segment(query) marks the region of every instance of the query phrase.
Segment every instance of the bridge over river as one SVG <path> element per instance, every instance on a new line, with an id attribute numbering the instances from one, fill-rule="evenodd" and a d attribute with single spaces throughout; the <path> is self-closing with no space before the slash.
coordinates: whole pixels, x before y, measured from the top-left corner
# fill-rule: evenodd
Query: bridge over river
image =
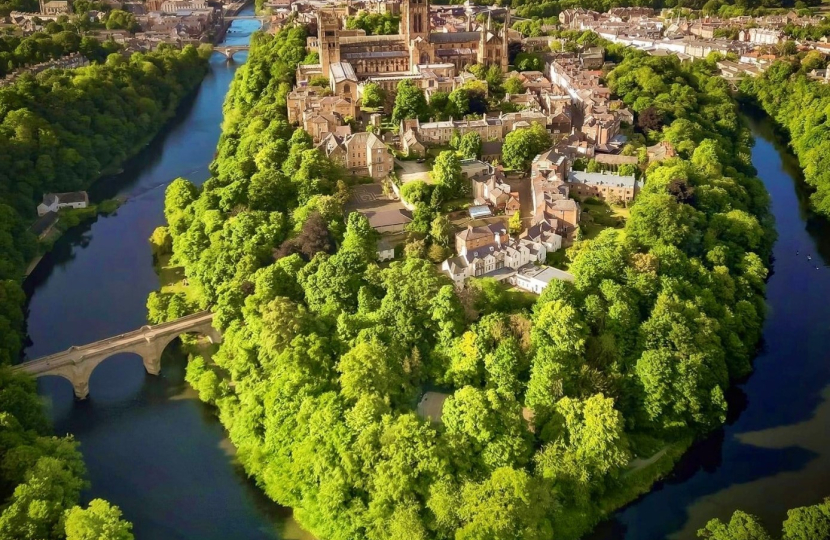
<path id="1" fill-rule="evenodd" d="M 167 345 L 182 334 L 195 333 L 204 335 L 213 343 L 221 343 L 221 334 L 212 326 L 213 314 L 207 310 L 172 321 L 153 326 L 146 325 L 136 330 L 82 346 L 73 346 L 65 351 L 22 363 L 13 367 L 15 371 L 28 373 L 36 377 L 51 376 L 63 377 L 72 383 L 76 398 L 85 399 L 89 393 L 89 381 L 92 373 L 97 366 L 111 356 L 122 353 L 134 353 L 140 356 L 147 372 L 156 376 L 160 371 L 162 354 Z"/>

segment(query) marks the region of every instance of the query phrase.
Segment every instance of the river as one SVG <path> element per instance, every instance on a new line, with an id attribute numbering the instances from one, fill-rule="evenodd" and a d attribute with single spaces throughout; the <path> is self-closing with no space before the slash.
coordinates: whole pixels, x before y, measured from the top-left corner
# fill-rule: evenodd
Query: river
<path id="1" fill-rule="evenodd" d="M 161 540 L 202 540 L 302 538 L 288 511 L 268 500 L 233 461 L 233 450 L 213 412 L 198 400 L 183 378 L 185 360 L 175 347 L 168 347 L 160 377 L 146 375 L 139 356 L 119 355 L 100 365 L 92 375 L 90 399 L 75 403 L 69 382 L 50 377 L 39 381 L 39 392 L 46 398 L 56 434 L 72 433 L 80 443 L 92 486 L 83 495 L 84 502 L 100 496 L 118 505 L 134 524 L 135 538 Z M 124 195 L 129 199 L 116 213 L 67 232 L 25 283 L 29 297 L 27 326 L 30 343 L 25 352 L 29 359 L 134 329 L 146 323 L 146 297 L 159 286 L 147 240 L 155 227 L 163 223 L 164 186 L 180 175 L 198 183 L 204 182 L 219 139 L 223 100 L 235 71 L 247 53 L 238 53 L 231 64 L 214 52 L 208 73 L 195 95 L 181 106 L 180 114 L 145 150 L 124 165 L 124 173 L 100 180 L 91 191 L 92 200 Z M 245 44 L 260 24 L 255 20 L 234 21 L 224 43 Z M 240 14 L 253 15 L 252 7 Z"/>
<path id="2" fill-rule="evenodd" d="M 827 345 L 830 341 L 830 225 L 809 212 L 802 174 L 796 159 L 777 139 L 768 120 L 749 120 L 756 142 L 751 159 L 770 194 L 779 237 L 774 249 L 773 270 L 767 288 L 768 313 L 763 339 L 753 374 L 729 393 L 730 412 L 726 425 L 686 453 L 672 475 L 641 499 L 616 514 L 614 518 L 599 527 L 592 539 L 657 540 L 667 538 L 695 538 L 695 532 L 714 516 L 726 520 L 736 508 L 759 516 L 773 535 L 778 532 L 789 508 L 817 503 L 830 494 L 830 350 Z"/>
<path id="3" fill-rule="evenodd" d="M 688 538 L 711 517 L 727 518 L 737 507 L 760 516 L 772 530 L 778 530 L 788 507 L 815 503 L 830 493 L 830 355 L 825 344 L 830 342 L 830 268 L 830 226 L 808 214 L 797 162 L 775 139 L 766 121 L 751 124 L 756 140 L 752 160 L 771 195 L 779 234 L 768 292 L 769 309 L 762 350 L 755 362 L 755 374 L 731 392 L 728 425 L 694 447 L 683 459 L 674 473 L 654 490 L 601 525 L 593 537 L 633 540 Z M 290 518 L 290 512 L 267 500 L 233 461 L 233 450 L 211 409 L 200 403 L 183 379 L 185 359 L 171 346 L 164 356 L 160 377 L 146 375 L 139 357 L 125 354 L 106 361 L 93 372 L 88 401 L 75 402 L 70 383 L 53 377 L 39 381 L 39 392 L 45 397 L 57 434 L 71 433 L 80 441 L 91 483 L 83 500 L 102 497 L 120 506 L 140 540 L 307 538 Z M 125 173 L 100 181 L 92 192 L 93 200 L 121 194 L 129 199 L 116 213 L 71 231 L 60 240 L 27 281 L 29 345 L 25 351 L 29 359 L 127 331 L 146 323 L 146 296 L 158 286 L 147 238 L 163 220 L 164 186 L 180 175 L 198 183 L 205 181 L 219 135 L 223 99 L 237 66 L 215 54 L 208 74 L 195 96 L 183 105 L 178 118 L 137 157 L 124 165 Z M 258 22 L 235 21 L 225 43 L 245 43 Z"/>

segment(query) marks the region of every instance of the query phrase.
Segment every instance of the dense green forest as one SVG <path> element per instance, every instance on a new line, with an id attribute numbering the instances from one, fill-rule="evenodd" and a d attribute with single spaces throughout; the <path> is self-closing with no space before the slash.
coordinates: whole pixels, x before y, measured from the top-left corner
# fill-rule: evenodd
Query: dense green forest
<path id="1" fill-rule="evenodd" d="M 74 70 L 49 70 L 36 76 L 24 75 L 14 84 L 0 89 L 0 181 L 0 301 L 0 502 L 0 540 L 93 539 L 95 531 L 110 530 L 114 539 L 125 540 L 132 538 L 129 525 L 120 519 L 120 511 L 102 501 L 93 501 L 86 510 L 75 506 L 85 485 L 83 460 L 72 437 L 52 437 L 33 381 L 26 377 L 12 375 L 8 368 L 19 356 L 22 344 L 24 294 L 20 286 L 24 269 L 38 249 L 35 236 L 27 229 L 36 216 L 35 207 L 44 192 L 84 189 L 104 171 L 132 154 L 173 115 L 179 102 L 197 86 L 206 71 L 209 49 L 198 50 L 190 45 L 181 51 L 164 47 L 150 54 L 135 54 L 128 58 L 118 54 L 109 55 L 104 63 Z"/>
<path id="2" fill-rule="evenodd" d="M 714 0 L 535 0 L 477 0 L 473 3 L 480 5 L 498 5 L 512 8 L 514 15 L 521 17 L 549 17 L 556 16 L 563 10 L 580 7 L 606 13 L 610 8 L 634 6 L 650 7 L 655 9 L 674 8 L 704 9 L 711 13 L 717 11 L 721 5 L 729 7 L 730 16 L 741 14 L 748 14 L 760 9 L 793 8 L 800 8 L 821 5 L 821 0 L 740 0 L 734 1 Z M 435 4 L 452 4 L 451 0 L 431 0 Z"/>
<path id="3" fill-rule="evenodd" d="M 108 55 L 118 51 L 120 47 L 114 42 L 110 41 L 103 44 L 96 39 L 88 36 L 81 36 L 76 28 L 69 24 L 50 23 L 47 27 L 49 31 L 45 32 L 36 32 L 24 37 L 16 35 L 0 35 L 0 78 L 19 68 L 40 63 L 65 56 L 71 53 L 79 52 L 92 62 L 104 62 Z"/>
<path id="4" fill-rule="evenodd" d="M 154 249 L 185 268 L 190 294 L 154 293 L 147 303 L 154 321 L 209 306 L 225 341 L 209 360 L 197 355 L 188 365 L 188 379 L 204 400 L 215 405 L 246 469 L 271 499 L 294 508 L 297 519 L 321 539 L 523 539 L 572 538 L 649 486 L 695 438 L 722 424 L 726 416 L 725 392 L 732 379 L 748 374 L 763 321 L 766 266 L 774 236 L 768 196 L 750 164 L 751 135 L 741 122 L 727 85 L 705 62 L 686 63 L 618 48 L 610 50 L 620 63 L 608 77 L 610 88 L 636 111 L 649 141 L 669 140 L 681 156 L 648 167 L 646 184 L 624 229 L 610 229 L 571 248 L 573 282 L 553 282 L 530 308 L 475 286 L 461 295 L 417 250 L 407 250 L 407 258 L 381 267 L 375 261 L 376 237 L 363 216 L 342 210 L 349 190 L 336 168 L 311 146 L 309 135 L 286 122 L 286 102 L 296 65 L 306 56 L 304 30 L 290 27 L 273 36 L 256 35 L 247 64 L 238 70 L 224 108 L 225 121 L 211 178 L 200 189 L 181 178 L 168 187 L 164 209 L 168 224 L 153 234 Z M 428 388 L 449 393 L 439 425 L 416 415 L 415 403 Z M 643 468 L 631 460 L 661 453 L 667 457 Z"/>
<path id="5" fill-rule="evenodd" d="M 762 107 L 765 111 L 787 135 L 804 172 L 805 181 L 814 191 L 810 198 L 813 209 L 824 216 L 830 216 L 830 131 L 827 125 L 827 116 L 830 105 L 830 87 L 822 82 L 812 80 L 806 75 L 810 70 L 821 67 L 826 63 L 820 53 L 814 51 L 801 58 L 776 62 L 761 77 L 744 80 L 740 87 L 743 94 Z"/>
<path id="6" fill-rule="evenodd" d="M 821 503 L 814 505 L 792 509 L 787 512 L 787 517 L 782 526 L 782 534 L 770 534 L 756 516 L 737 510 L 726 524 L 718 519 L 713 519 L 703 528 L 698 531 L 698 538 L 717 540 L 823 540 L 830 539 L 830 497 Z"/>

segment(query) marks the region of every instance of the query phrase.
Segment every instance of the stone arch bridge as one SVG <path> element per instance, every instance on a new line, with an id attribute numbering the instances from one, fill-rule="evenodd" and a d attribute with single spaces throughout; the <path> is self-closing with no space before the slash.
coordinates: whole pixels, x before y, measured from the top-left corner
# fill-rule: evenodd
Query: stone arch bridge
<path id="1" fill-rule="evenodd" d="M 167 345 L 182 334 L 189 333 L 198 333 L 204 335 L 213 343 L 221 343 L 221 335 L 212 325 L 213 316 L 211 312 L 205 311 L 153 326 L 146 325 L 136 330 L 82 346 L 74 346 L 64 351 L 13 366 L 14 371 L 29 373 L 35 377 L 50 376 L 59 376 L 72 382 L 76 398 L 85 399 L 89 393 L 89 381 L 92 373 L 97 366 L 113 355 L 123 353 L 134 353 L 140 356 L 147 372 L 156 376 L 160 371 L 162 354 Z"/>
<path id="2" fill-rule="evenodd" d="M 233 60 L 233 58 L 236 53 L 249 50 L 249 45 L 235 45 L 233 46 L 218 46 L 214 47 L 214 52 L 221 54 L 229 61 Z"/>

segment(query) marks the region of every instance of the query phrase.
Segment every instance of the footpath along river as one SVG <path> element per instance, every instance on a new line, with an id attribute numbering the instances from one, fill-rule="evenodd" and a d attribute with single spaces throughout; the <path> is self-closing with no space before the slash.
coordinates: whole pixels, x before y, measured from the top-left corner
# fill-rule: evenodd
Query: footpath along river
<path id="1" fill-rule="evenodd" d="M 711 517 L 727 517 L 737 507 L 758 515 L 775 531 L 789 507 L 814 503 L 830 493 L 830 351 L 826 345 L 830 340 L 830 226 L 807 213 L 797 162 L 776 140 L 766 120 L 751 124 L 757 141 L 752 159 L 772 197 L 779 236 L 768 292 L 769 314 L 755 373 L 730 394 L 730 417 L 727 426 L 693 448 L 670 477 L 656 489 L 600 526 L 594 539 L 656 540 L 669 537 L 688 538 Z M 134 524 L 137 538 L 158 540 L 293 539 L 308 538 L 290 518 L 291 512 L 267 500 L 233 461 L 233 450 L 211 410 L 199 402 L 183 379 L 185 359 L 171 346 L 163 360 L 161 377 L 146 375 L 139 357 L 130 355 L 115 356 L 94 370 L 88 400 L 75 403 L 70 383 L 53 377 L 39 381 L 39 392 L 47 399 L 56 433 L 72 433 L 80 442 L 92 485 L 83 498 L 103 497 L 119 505 Z M 147 240 L 154 228 L 163 223 L 164 187 L 180 175 L 198 183 L 205 181 L 220 132 L 221 106 L 237 65 L 214 53 L 210 71 L 195 96 L 182 107 L 179 117 L 117 176 L 102 180 L 92 192 L 93 199 L 127 195 L 129 201 L 114 214 L 67 233 L 27 280 L 29 359 L 128 331 L 146 323 L 146 296 L 158 285 Z M 246 43 L 257 21 L 235 21 L 225 44 Z"/>

